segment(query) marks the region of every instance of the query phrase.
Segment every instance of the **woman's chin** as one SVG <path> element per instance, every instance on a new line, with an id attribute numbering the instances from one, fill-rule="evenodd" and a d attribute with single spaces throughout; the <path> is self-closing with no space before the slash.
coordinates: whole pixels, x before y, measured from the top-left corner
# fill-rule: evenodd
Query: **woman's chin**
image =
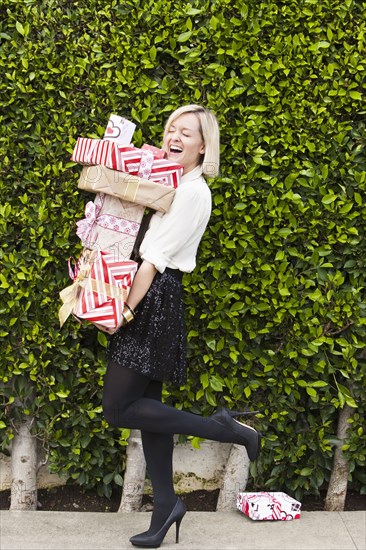
<path id="1" fill-rule="evenodd" d="M 181 155 L 180 154 L 176 154 L 174 153 L 168 152 L 166 156 L 166 157 L 169 161 L 174 162 L 180 164 L 181 164 L 180 159 Z"/>

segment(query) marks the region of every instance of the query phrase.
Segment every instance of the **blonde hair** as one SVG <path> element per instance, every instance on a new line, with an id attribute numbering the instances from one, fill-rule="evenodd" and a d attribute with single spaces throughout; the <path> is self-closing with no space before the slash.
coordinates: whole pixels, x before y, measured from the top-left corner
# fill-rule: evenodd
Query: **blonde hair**
<path id="1" fill-rule="evenodd" d="M 170 115 L 165 126 L 164 139 L 169 128 L 177 118 L 186 113 L 194 113 L 199 120 L 200 130 L 205 146 L 205 152 L 202 156 L 202 173 L 208 177 L 213 178 L 217 176 L 219 172 L 220 156 L 220 136 L 218 123 L 214 114 L 209 110 L 199 105 L 191 104 L 179 108 Z"/>

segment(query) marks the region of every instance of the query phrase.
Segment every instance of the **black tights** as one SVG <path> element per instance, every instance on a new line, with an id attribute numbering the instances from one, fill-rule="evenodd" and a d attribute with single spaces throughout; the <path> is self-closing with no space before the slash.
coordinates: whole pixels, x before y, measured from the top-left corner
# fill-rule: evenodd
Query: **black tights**
<path id="1" fill-rule="evenodd" d="M 216 422 L 209 418 L 182 411 L 166 405 L 161 402 L 162 384 L 132 370 L 110 362 L 107 369 L 104 382 L 103 405 L 104 416 L 109 424 L 121 427 L 141 430 L 142 441 L 145 458 L 152 485 L 154 497 L 154 511 L 149 531 L 154 532 L 159 529 L 171 511 L 176 501 L 174 490 L 172 461 L 173 453 L 173 434 L 191 435 L 217 441 L 234 442 L 232 433 L 228 433 Z"/>
<path id="2" fill-rule="evenodd" d="M 204 417 L 183 411 L 161 403 L 161 382 L 153 381 L 146 376 L 135 372 L 131 369 L 110 363 L 107 369 L 104 383 L 103 406 L 104 416 L 109 424 L 121 427 L 141 430 L 157 434 L 177 434 L 190 435 L 217 441 L 236 443 L 235 436 L 209 417 Z"/>

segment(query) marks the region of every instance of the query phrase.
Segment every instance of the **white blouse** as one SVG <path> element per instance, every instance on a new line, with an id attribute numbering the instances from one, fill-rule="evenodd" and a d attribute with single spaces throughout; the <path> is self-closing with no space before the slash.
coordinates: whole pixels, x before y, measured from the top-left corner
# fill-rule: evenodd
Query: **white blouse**
<path id="1" fill-rule="evenodd" d="M 177 189 L 171 206 L 168 212 L 162 215 L 154 214 L 151 219 L 150 224 L 140 247 L 140 254 L 141 258 L 153 264 L 159 272 L 163 273 L 166 267 L 186 272 L 192 272 L 196 265 L 196 256 L 198 247 L 210 217 L 211 211 L 211 192 L 202 175 L 202 167 L 198 166 L 183 176 Z"/>

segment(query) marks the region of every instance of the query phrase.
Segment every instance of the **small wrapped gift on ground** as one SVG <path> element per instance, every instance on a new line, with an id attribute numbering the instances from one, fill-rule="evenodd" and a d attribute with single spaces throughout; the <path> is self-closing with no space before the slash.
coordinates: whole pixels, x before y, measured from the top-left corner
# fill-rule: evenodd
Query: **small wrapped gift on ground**
<path id="1" fill-rule="evenodd" d="M 133 203 L 142 205 L 164 213 L 167 212 L 174 198 L 175 188 L 171 187 L 122 172 L 109 169 L 106 166 L 97 166 L 83 167 L 78 184 L 78 188 L 86 191 L 97 193 L 101 192 Z"/>
<path id="2" fill-rule="evenodd" d="M 132 284 L 138 265 L 135 261 L 116 261 L 115 254 L 103 251 L 92 251 L 86 250 L 79 261 L 75 272 L 69 272 L 75 282 L 59 293 L 63 304 L 59 312 L 59 316 L 61 327 L 71 313 L 79 319 L 88 321 L 113 332 L 121 325 L 123 308 Z"/>
<path id="3" fill-rule="evenodd" d="M 300 518 L 301 508 L 301 503 L 297 501 L 285 493 L 281 492 L 240 492 L 237 497 L 237 509 L 253 520 L 291 520 Z"/>

